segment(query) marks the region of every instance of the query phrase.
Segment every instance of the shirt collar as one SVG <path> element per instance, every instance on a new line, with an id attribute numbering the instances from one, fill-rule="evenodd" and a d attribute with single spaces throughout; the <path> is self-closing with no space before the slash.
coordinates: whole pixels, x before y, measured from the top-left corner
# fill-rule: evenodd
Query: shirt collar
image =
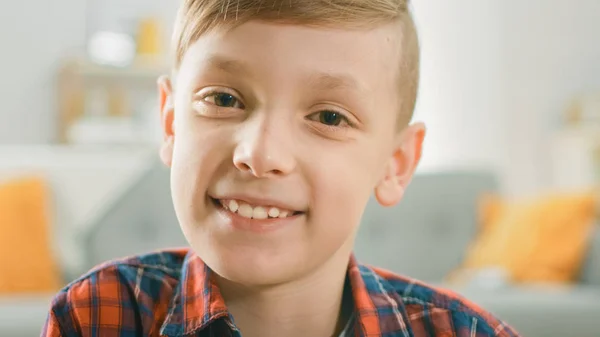
<path id="1" fill-rule="evenodd" d="M 161 328 L 161 334 L 170 337 L 178 337 L 190 335 L 202 330 L 217 320 L 230 317 L 220 291 L 214 280 L 214 274 L 199 257 L 190 250 L 184 261 L 181 272 L 180 281 L 173 293 L 167 316 Z M 389 283 L 377 272 L 370 268 L 358 264 L 353 255 L 349 262 L 347 276 L 350 283 L 355 310 L 355 328 L 359 330 L 361 336 L 381 336 L 382 323 L 387 331 L 398 331 L 404 337 L 413 336 L 407 324 L 408 318 L 402 301 L 399 296 Z M 381 321 L 385 316 L 385 322 Z"/>

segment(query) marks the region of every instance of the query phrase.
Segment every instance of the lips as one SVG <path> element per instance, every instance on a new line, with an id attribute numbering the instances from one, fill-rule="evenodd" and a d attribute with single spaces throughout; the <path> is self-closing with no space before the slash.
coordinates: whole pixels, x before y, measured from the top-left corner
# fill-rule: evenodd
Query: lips
<path id="1" fill-rule="evenodd" d="M 265 219 L 286 218 L 301 213 L 295 211 L 274 206 L 251 204 L 245 201 L 234 199 L 215 199 L 216 202 L 223 208 L 242 217 L 250 219 L 258 219 L 260 220 Z"/>

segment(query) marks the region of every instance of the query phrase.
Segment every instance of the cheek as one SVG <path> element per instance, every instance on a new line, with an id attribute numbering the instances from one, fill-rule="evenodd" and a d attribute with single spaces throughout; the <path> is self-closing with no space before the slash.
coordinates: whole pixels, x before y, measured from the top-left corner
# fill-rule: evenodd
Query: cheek
<path id="1" fill-rule="evenodd" d="M 178 213 L 186 214 L 195 218 L 201 215 L 199 211 L 204 203 L 210 179 L 218 172 L 220 166 L 225 162 L 226 150 L 225 145 L 222 141 L 222 131 L 217 128 L 210 129 L 197 120 L 191 119 L 176 123 L 176 129 L 173 158 L 171 169 L 171 187 L 174 203 Z"/>
<path id="2" fill-rule="evenodd" d="M 369 161 L 369 152 L 357 152 L 352 154 L 328 156 L 325 162 L 321 165 L 314 167 L 313 172 L 312 190 L 313 192 L 314 222 L 320 224 L 315 226 L 324 240 L 333 241 L 341 241 L 354 233 L 358 227 L 366 204 L 373 190 L 374 184 L 374 176 L 375 164 Z"/>

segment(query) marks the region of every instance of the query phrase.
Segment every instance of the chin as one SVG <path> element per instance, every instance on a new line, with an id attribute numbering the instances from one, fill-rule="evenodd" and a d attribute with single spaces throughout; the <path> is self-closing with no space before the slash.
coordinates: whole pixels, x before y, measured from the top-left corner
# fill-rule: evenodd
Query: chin
<path id="1" fill-rule="evenodd" d="M 239 247 L 229 245 L 229 247 L 221 247 L 221 249 L 216 249 L 205 259 L 202 255 L 201 257 L 210 268 L 221 277 L 231 282 L 242 284 L 248 286 L 269 286 L 284 283 L 296 279 L 303 274 L 305 264 L 301 254 L 293 254 L 292 250 L 273 255 L 271 250 L 257 248 L 255 247 Z"/>

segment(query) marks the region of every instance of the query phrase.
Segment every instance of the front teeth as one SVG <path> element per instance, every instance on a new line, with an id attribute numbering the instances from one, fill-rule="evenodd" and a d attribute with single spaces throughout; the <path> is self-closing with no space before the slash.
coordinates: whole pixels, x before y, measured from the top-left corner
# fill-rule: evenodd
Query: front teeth
<path id="1" fill-rule="evenodd" d="M 256 206 L 258 207 L 255 207 L 252 214 L 252 218 L 255 219 L 264 219 L 268 218 L 268 215 L 266 209 L 260 206 Z"/>
<path id="2" fill-rule="evenodd" d="M 243 202 L 239 202 L 235 200 L 230 200 L 225 202 L 221 201 L 223 207 L 234 213 L 236 213 L 243 217 L 248 218 L 256 219 L 279 218 L 285 218 L 292 213 L 291 212 L 273 207 L 267 208 L 260 206 L 253 207 L 248 204 Z"/>
<path id="3" fill-rule="evenodd" d="M 228 209 L 235 213 L 238 210 L 239 206 L 236 200 L 230 200 L 228 204 Z"/>
<path id="4" fill-rule="evenodd" d="M 237 212 L 240 215 L 247 218 L 252 218 L 253 212 L 253 210 L 251 206 L 247 204 L 241 204 Z"/>

